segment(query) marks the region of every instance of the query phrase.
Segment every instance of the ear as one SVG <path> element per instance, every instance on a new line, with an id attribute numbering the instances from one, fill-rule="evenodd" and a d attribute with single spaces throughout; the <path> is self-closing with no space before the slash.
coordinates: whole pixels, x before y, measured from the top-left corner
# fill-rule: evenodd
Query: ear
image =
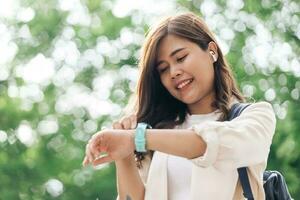
<path id="1" fill-rule="evenodd" d="M 211 41 L 212 42 L 209 42 L 207 50 L 211 56 L 214 63 L 215 62 L 216 62 L 218 58 L 218 48 L 215 42 Z"/>

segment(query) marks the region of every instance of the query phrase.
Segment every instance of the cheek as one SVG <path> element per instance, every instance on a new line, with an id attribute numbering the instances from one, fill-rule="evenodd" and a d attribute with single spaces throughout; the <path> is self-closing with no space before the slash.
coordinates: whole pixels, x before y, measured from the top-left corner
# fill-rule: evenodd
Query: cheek
<path id="1" fill-rule="evenodd" d="M 202 85 L 207 87 L 211 87 L 213 85 L 214 81 L 214 71 L 213 67 L 212 67 L 207 70 L 202 70 L 197 73 L 198 79 L 197 79 L 201 86 Z"/>
<path id="2" fill-rule="evenodd" d="M 167 84 L 167 80 L 165 76 L 164 75 L 160 75 L 160 80 L 162 85 L 166 88 Z"/>
<path id="3" fill-rule="evenodd" d="M 164 87 L 165 88 L 169 91 L 173 90 L 172 89 L 170 82 L 166 81 L 162 81 L 162 83 Z"/>
<path id="4" fill-rule="evenodd" d="M 205 80 L 207 84 L 207 87 L 213 87 L 214 81 L 214 71 L 212 67 L 212 70 L 209 70 L 206 75 L 206 80 Z"/>
<path id="5" fill-rule="evenodd" d="M 161 79 L 160 79 L 162 84 L 164 88 L 172 94 L 174 94 L 174 88 L 171 81 L 170 82 L 169 78 L 162 76 L 161 75 Z"/>

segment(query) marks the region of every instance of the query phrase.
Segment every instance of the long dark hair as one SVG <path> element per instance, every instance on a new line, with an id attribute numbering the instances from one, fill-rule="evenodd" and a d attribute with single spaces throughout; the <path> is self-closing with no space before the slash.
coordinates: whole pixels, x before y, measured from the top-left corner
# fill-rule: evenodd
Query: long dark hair
<path id="1" fill-rule="evenodd" d="M 212 105 L 212 107 L 220 110 L 221 114 L 220 121 L 224 121 L 228 115 L 232 98 L 235 98 L 239 101 L 243 102 L 244 98 L 239 90 L 237 86 L 231 69 L 227 63 L 212 32 L 208 28 L 204 21 L 195 14 L 189 12 L 186 13 L 168 17 L 164 19 L 156 26 L 151 28 L 147 35 L 146 39 L 143 45 L 141 55 L 139 61 L 140 77 L 137 85 L 136 96 L 134 103 L 134 108 L 138 123 L 139 122 L 145 122 L 149 124 L 154 128 L 159 128 L 163 129 L 167 128 L 171 128 L 184 122 L 187 112 L 187 105 L 173 97 L 164 87 L 161 82 L 159 74 L 156 69 L 157 55 L 159 44 L 162 39 L 169 34 L 172 34 L 186 39 L 197 44 L 202 50 L 207 50 L 209 42 L 213 41 L 217 46 L 218 59 L 214 64 L 214 85 L 215 99 Z M 143 159 L 143 154 L 137 154 L 137 160 L 139 161 Z"/>

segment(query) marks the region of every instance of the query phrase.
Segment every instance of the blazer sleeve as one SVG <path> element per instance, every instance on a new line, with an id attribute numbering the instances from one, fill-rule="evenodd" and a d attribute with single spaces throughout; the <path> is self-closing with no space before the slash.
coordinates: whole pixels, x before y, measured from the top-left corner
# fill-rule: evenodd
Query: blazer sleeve
<path id="1" fill-rule="evenodd" d="M 207 145 L 206 151 L 203 156 L 192 159 L 190 159 L 194 164 L 200 167 L 204 167 L 213 166 L 220 169 L 228 168 L 230 169 L 254 165 L 267 161 L 268 156 L 273 136 L 275 132 L 276 122 L 276 118 L 271 104 L 264 102 L 258 102 L 250 105 L 237 117 L 231 121 L 220 122 L 218 121 L 213 121 L 202 124 L 195 125 L 190 128 L 196 132 L 199 136 L 203 138 Z"/>

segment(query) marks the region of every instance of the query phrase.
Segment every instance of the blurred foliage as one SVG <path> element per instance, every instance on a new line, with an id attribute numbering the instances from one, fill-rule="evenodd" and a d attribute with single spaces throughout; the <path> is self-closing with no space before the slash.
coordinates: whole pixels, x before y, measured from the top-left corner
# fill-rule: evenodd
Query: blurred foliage
<path id="1" fill-rule="evenodd" d="M 286 178 L 292 196 L 296 199 L 300 198 L 300 136 L 300 104 L 299 100 L 300 86 L 299 46 L 300 30 L 299 1 L 259 0 L 204 1 L 198 0 L 182 1 L 168 1 L 169 10 L 155 9 L 152 1 L 138 1 L 142 3 L 129 1 L 69 0 L 36 1 L 30 0 L 19 1 L 15 0 L 17 6 L 11 15 L 5 15 L 5 9 L 0 10 L 0 35 L 2 39 L 0 50 L 3 57 L 0 61 L 0 199 L 114 199 L 116 195 L 115 164 L 107 165 L 95 170 L 90 167 L 82 168 L 81 164 L 86 142 L 91 135 L 120 117 L 137 80 L 137 59 L 144 35 L 150 24 L 160 16 L 167 13 L 172 14 L 184 10 L 192 11 L 202 16 L 216 34 L 225 50 L 226 56 L 234 71 L 241 89 L 245 95 L 258 101 L 266 100 L 272 103 L 277 117 L 277 127 L 269 158 L 268 169 L 276 169 L 282 172 Z M 123 7 L 132 5 L 132 9 Z M 37 68 L 30 68 L 33 64 Z M 137 5 L 145 8 L 139 9 Z"/>

